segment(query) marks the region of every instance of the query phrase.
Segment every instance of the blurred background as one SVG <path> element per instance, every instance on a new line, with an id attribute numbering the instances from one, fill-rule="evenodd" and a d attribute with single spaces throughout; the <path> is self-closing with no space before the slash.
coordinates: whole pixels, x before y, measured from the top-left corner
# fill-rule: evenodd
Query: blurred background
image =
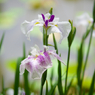
<path id="1" fill-rule="evenodd" d="M 4 75 L 5 87 L 13 87 L 14 77 L 16 65 L 16 62 L 17 58 L 22 56 L 23 52 L 23 44 L 25 41 L 26 49 L 27 56 L 31 48 L 32 47 L 36 44 L 41 48 L 39 49 L 43 49 L 42 46 L 42 35 L 37 26 L 31 33 L 31 41 L 28 41 L 26 37 L 22 32 L 21 29 L 21 25 L 24 20 L 30 21 L 38 18 L 38 14 L 44 13 L 43 14 L 47 13 L 50 9 L 52 6 L 53 10 L 53 13 L 55 16 L 60 18 L 60 21 L 66 21 L 70 19 L 71 20 L 75 21 L 76 17 L 85 12 L 87 12 L 92 18 L 93 0 L 0 0 L 0 40 L 3 33 L 4 31 L 5 33 L 5 35 L 1 53 L 0 56 L 0 70 L 3 74 Z M 84 32 L 77 30 L 76 36 L 71 48 L 71 55 L 70 64 L 72 64 L 69 70 L 69 74 L 74 74 L 76 70 L 77 51 L 80 44 L 81 38 Z M 95 45 L 95 38 L 93 38 L 89 57 L 87 69 L 85 74 L 86 78 L 88 78 L 87 82 L 89 87 L 90 82 L 89 81 L 93 74 L 93 72 L 95 68 Z M 68 46 L 67 39 L 64 39 L 60 45 L 58 42 L 59 53 L 62 53 L 62 56 L 65 63 L 67 62 L 67 54 Z M 57 41 L 59 40 L 60 36 L 61 35 L 55 34 Z M 53 44 L 52 43 L 52 34 L 49 38 L 49 43 Z M 88 45 L 86 41 L 85 47 L 84 54 Z M 54 68 L 58 67 L 57 66 L 56 64 L 56 67 L 53 63 Z M 55 75 L 57 75 L 57 71 L 56 70 Z M 55 59 L 54 62 L 56 61 Z M 64 68 L 64 70 L 63 73 L 65 70 Z M 0 84 L 1 86 L 1 81 Z M 85 82 L 84 84 L 86 84 Z M 0 89 L 1 91 L 1 87 Z"/>

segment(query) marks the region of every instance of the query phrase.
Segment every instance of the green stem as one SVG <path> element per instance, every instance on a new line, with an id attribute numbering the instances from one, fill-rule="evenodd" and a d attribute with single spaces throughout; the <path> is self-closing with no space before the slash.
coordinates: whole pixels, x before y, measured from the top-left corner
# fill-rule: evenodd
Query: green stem
<path id="1" fill-rule="evenodd" d="M 94 24 L 93 24 L 91 29 L 91 33 L 89 42 L 87 52 L 85 61 L 84 66 L 82 77 L 82 82 L 83 80 L 85 71 L 88 59 L 90 49 L 92 38 L 92 36 Z"/>
<path id="2" fill-rule="evenodd" d="M 61 76 L 61 63 L 58 59 L 58 90 L 60 95 L 63 95 L 62 83 Z M 58 50 L 56 40 L 54 34 L 53 35 L 53 40 L 55 49 L 57 54 L 58 54 Z"/>
<path id="3" fill-rule="evenodd" d="M 70 53 L 70 46 L 68 49 L 68 53 L 67 66 L 66 72 L 65 85 L 65 92 L 66 94 L 67 87 L 67 83 L 68 71 L 69 65 Z"/>
<path id="4" fill-rule="evenodd" d="M 41 89 L 40 89 L 40 95 L 42 95 L 43 92 L 43 85 L 44 85 L 47 76 L 47 70 L 43 74 L 41 79 Z M 44 27 L 43 27 L 43 45 L 45 45 L 48 46 L 48 35 L 47 35 L 47 29 L 44 29 Z M 46 31 L 45 30 L 46 30 Z"/>

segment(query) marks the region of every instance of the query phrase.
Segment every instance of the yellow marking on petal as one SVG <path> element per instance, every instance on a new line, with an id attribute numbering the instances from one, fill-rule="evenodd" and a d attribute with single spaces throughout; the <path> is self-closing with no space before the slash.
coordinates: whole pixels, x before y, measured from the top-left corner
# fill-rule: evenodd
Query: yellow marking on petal
<path id="1" fill-rule="evenodd" d="M 91 22 L 92 21 L 88 20 L 88 23 L 91 24 Z"/>
<path id="2" fill-rule="evenodd" d="M 44 55 L 42 52 L 41 55 Z"/>
<path id="3" fill-rule="evenodd" d="M 58 27 L 57 23 L 55 26 Z"/>
<path id="4" fill-rule="evenodd" d="M 35 56 L 38 57 L 38 55 Z"/>
<path id="5" fill-rule="evenodd" d="M 40 23 L 38 22 L 36 22 L 35 25 Z"/>

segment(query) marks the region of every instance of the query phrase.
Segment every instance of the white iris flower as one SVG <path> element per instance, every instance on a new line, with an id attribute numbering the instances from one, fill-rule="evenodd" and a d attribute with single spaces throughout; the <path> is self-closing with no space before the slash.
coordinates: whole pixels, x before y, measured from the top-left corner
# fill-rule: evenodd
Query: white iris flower
<path id="1" fill-rule="evenodd" d="M 39 26 L 40 31 L 43 32 L 43 26 L 44 26 L 46 30 L 47 28 L 47 35 L 51 34 L 52 33 L 60 33 L 61 38 L 60 41 L 60 43 L 63 39 L 64 37 L 65 39 L 68 35 L 71 29 L 71 26 L 69 22 L 67 21 L 65 21 L 59 22 L 59 18 L 55 18 L 55 16 L 54 15 L 50 15 L 50 13 L 46 13 L 48 14 L 42 15 L 44 14 L 38 15 L 38 19 L 33 20 L 30 22 L 29 22 L 25 20 L 22 24 L 21 29 L 24 34 L 28 37 L 29 40 L 30 38 L 30 32 L 33 30 L 34 26 Z"/>

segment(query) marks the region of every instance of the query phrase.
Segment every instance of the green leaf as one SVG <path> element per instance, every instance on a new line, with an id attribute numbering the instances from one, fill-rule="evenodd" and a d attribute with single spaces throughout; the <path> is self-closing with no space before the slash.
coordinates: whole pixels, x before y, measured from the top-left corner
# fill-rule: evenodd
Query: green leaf
<path id="1" fill-rule="evenodd" d="M 2 75 L 2 91 L 3 95 L 5 95 L 4 84 L 4 79 Z"/>
<path id="2" fill-rule="evenodd" d="M 49 95 L 53 95 L 55 89 L 58 83 L 55 83 L 50 90 L 48 94 Z"/>
<path id="3" fill-rule="evenodd" d="M 73 77 L 70 82 L 67 88 L 66 93 L 66 95 L 69 90 L 72 84 L 74 77 Z"/>
<path id="4" fill-rule="evenodd" d="M 80 47 L 78 51 L 78 60 L 77 58 L 78 61 L 77 74 L 78 85 L 81 86 L 81 74 L 83 61 L 83 43 L 84 45 L 83 39 L 80 46 Z"/>
<path id="5" fill-rule="evenodd" d="M 24 79 L 24 83 L 25 91 L 26 95 L 30 95 L 30 92 L 28 80 L 28 72 L 25 68 Z M 25 59 L 26 55 L 25 47 L 25 43 L 23 43 L 23 59 Z"/>
<path id="6" fill-rule="evenodd" d="M 25 68 L 24 79 L 24 86 L 26 95 L 30 95 L 30 92 L 28 79 L 28 72 Z"/>
<path id="7" fill-rule="evenodd" d="M 23 58 L 24 60 L 26 56 L 25 47 L 25 43 L 23 43 Z"/>
<path id="8" fill-rule="evenodd" d="M 53 35 L 53 40 L 55 49 L 57 54 L 58 54 L 58 50 L 57 45 L 54 34 Z"/>
<path id="9" fill-rule="evenodd" d="M 91 25 L 91 27 L 87 29 L 83 36 L 83 40 L 85 40 L 88 36 L 92 27 Z"/>
<path id="10" fill-rule="evenodd" d="M 93 18 L 95 24 L 95 0 L 94 0 L 93 11 Z"/>
<path id="11" fill-rule="evenodd" d="M 60 95 L 63 95 L 62 85 L 61 74 L 61 63 L 58 59 L 58 88 Z M 53 35 L 53 40 L 55 49 L 57 54 L 58 54 L 58 50 L 56 40 L 54 34 Z"/>
<path id="12" fill-rule="evenodd" d="M 95 83 L 95 70 L 93 76 L 92 81 L 89 92 L 89 95 L 93 95 Z"/>
<path id="13" fill-rule="evenodd" d="M 46 95 L 48 95 L 48 81 L 46 79 Z"/>
<path id="14" fill-rule="evenodd" d="M 47 75 L 47 69 L 43 74 L 41 80 L 41 84 L 40 95 L 42 95 L 43 91 L 43 86 L 45 82 Z"/>
<path id="15" fill-rule="evenodd" d="M 1 38 L 0 43 L 0 51 L 1 53 L 1 49 L 4 38 L 5 34 L 5 32 L 4 32 Z"/>
<path id="16" fill-rule="evenodd" d="M 61 76 L 61 63 L 58 59 L 58 88 L 60 95 L 63 95 L 62 83 Z"/>
<path id="17" fill-rule="evenodd" d="M 51 87 L 52 89 L 52 85 L 53 77 L 53 67 L 51 71 L 50 82 Z"/>
<path id="18" fill-rule="evenodd" d="M 46 78 L 47 74 L 47 70 L 43 73 L 41 81 L 42 83 L 42 87 L 44 85 Z"/>
<path id="19" fill-rule="evenodd" d="M 53 45 L 49 44 L 47 45 L 50 46 L 55 47 Z"/>
<path id="20" fill-rule="evenodd" d="M 19 68 L 22 60 L 21 56 L 19 59 L 18 57 L 17 64 L 15 75 L 15 76 L 14 89 L 14 95 L 18 95 L 18 91 L 19 83 Z"/>

